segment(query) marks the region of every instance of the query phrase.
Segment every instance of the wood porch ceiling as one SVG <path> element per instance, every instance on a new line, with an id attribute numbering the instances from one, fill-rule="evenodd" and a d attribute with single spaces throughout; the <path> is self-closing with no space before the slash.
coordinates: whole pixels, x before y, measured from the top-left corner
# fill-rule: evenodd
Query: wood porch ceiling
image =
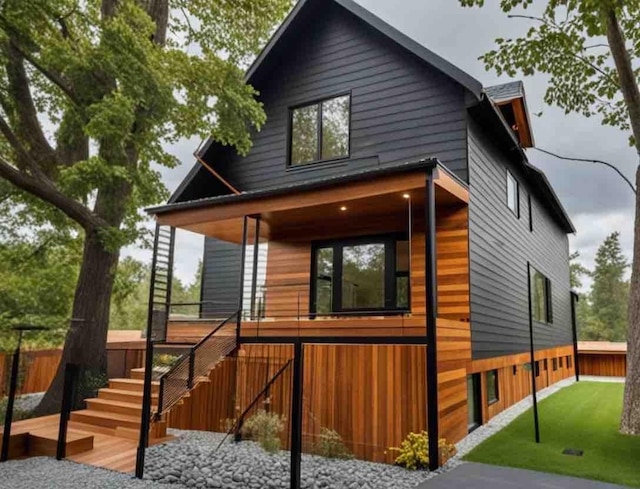
<path id="1" fill-rule="evenodd" d="M 157 222 L 230 242 L 241 242 L 244 216 L 261 216 L 260 235 L 264 238 L 272 238 L 287 229 L 308 227 L 311 222 L 323 227 L 332 226 L 348 226 L 353 219 L 374 219 L 396 215 L 403 220 L 407 213 L 408 200 L 404 194 L 409 194 L 413 210 L 424 208 L 425 171 L 415 172 L 380 177 L 323 188 L 235 202 L 231 201 L 195 209 L 178 210 L 157 215 Z M 468 189 L 440 168 L 434 170 L 436 189 L 436 203 L 438 207 L 468 205 Z M 249 237 L 254 235 L 255 222 L 250 219 Z"/>

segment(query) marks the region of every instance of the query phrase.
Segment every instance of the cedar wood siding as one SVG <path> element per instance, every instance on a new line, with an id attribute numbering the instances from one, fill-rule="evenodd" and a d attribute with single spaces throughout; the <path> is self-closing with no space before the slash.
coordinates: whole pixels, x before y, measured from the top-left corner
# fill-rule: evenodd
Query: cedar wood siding
<path id="1" fill-rule="evenodd" d="M 522 173 L 470 116 L 469 121 L 469 163 L 470 185 L 469 222 L 472 348 L 474 359 L 489 358 L 527 351 L 529 347 L 529 334 L 527 284 L 527 260 L 552 281 L 553 324 L 534 323 L 534 338 L 536 349 L 572 344 L 568 238 L 566 234 L 532 194 L 533 232 L 529 231 L 528 187 Z M 506 205 L 506 168 L 518 179 L 520 191 L 520 220 Z"/>
<path id="2" fill-rule="evenodd" d="M 402 48 L 338 5 L 329 2 L 313 23 L 295 33 L 286 57 L 258 87 L 267 118 L 261 131 L 253 135 L 253 146 L 246 158 L 239 157 L 233 148 L 213 144 L 206 154 L 206 160 L 238 190 L 246 191 L 282 186 L 381 165 L 436 156 L 461 178 L 467 180 L 467 149 L 465 91 L 460 85 Z M 308 102 L 351 92 L 351 158 L 330 164 L 321 163 L 287 170 L 288 121 L 290 107 Z M 238 268 L 212 263 L 230 259 L 237 265 L 240 260 L 239 249 L 230 246 L 218 247 L 208 237 L 205 258 L 204 290 L 203 301 L 221 300 L 219 294 L 227 301 L 232 295 L 237 299 L 237 285 L 228 291 L 228 284 L 237 284 Z M 189 185 L 180 201 L 205 197 L 203 186 Z M 206 170 L 200 169 L 196 179 L 211 180 Z"/>

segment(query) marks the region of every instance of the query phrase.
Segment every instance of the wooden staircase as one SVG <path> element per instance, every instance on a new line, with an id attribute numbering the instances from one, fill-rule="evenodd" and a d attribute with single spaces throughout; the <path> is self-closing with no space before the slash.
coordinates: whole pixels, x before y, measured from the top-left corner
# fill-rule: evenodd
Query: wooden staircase
<path id="1" fill-rule="evenodd" d="M 144 380 L 144 369 L 132 369 L 130 378 L 118 378 L 109 380 L 109 387 L 98 390 L 98 397 L 86 400 L 86 409 L 73 412 L 71 416 L 71 421 L 85 425 L 103 434 L 132 439 L 138 439 L 141 421 Z M 166 421 L 162 419 L 152 423 L 150 431 L 151 440 L 158 439 L 166 437 Z M 158 398 L 159 382 L 153 381 L 152 386 L 152 412 L 156 409 Z"/>

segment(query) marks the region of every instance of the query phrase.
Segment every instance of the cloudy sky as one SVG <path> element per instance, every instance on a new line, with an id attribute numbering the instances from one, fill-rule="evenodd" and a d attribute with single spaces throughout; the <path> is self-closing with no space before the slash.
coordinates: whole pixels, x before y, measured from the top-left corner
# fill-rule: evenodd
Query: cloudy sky
<path id="1" fill-rule="evenodd" d="M 519 36 L 526 31 L 528 25 L 525 21 L 507 18 L 497 7 L 498 2 L 491 1 L 482 9 L 468 9 L 460 7 L 457 0 L 355 0 L 390 24 L 475 77 L 486 86 L 510 80 L 485 71 L 478 57 L 494 47 L 494 38 Z M 631 260 L 633 231 L 633 194 L 623 181 L 611 170 L 599 166 L 561 161 L 529 149 L 529 160 L 545 171 L 577 228 L 577 234 L 570 239 L 572 250 L 579 250 L 585 265 L 591 268 L 596 249 L 610 232 L 619 231 L 624 252 Z M 538 147 L 569 156 L 600 159 L 613 163 L 633 181 L 637 157 L 634 150 L 628 146 L 628 135 L 615 129 L 601 126 L 596 118 L 588 119 L 573 115 L 566 116 L 561 110 L 543 105 L 546 77 L 537 76 L 524 79 L 535 139 Z M 202 251 L 202 238 L 188 233 L 179 233 L 176 251 L 176 274 L 184 281 L 191 281 Z M 200 141 L 185 141 L 171 149 L 185 162 L 177 169 L 164 171 L 165 183 L 172 192 L 189 170 L 193 162 L 192 153 Z M 127 253 L 143 259 L 150 259 L 150 253 L 130 248 Z M 541 117 L 532 116 L 541 111 Z"/>

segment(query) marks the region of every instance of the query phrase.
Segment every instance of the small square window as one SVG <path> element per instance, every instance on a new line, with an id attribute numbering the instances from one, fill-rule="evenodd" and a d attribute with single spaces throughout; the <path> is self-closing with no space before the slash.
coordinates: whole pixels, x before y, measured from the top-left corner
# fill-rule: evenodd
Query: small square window
<path id="1" fill-rule="evenodd" d="M 557 371 L 558 369 L 558 360 L 557 358 L 553 358 L 552 361 L 552 369 L 553 371 Z"/>
<path id="2" fill-rule="evenodd" d="M 572 357 L 570 356 L 565 357 L 567 358 L 567 368 L 571 369 L 572 367 Z"/>
<path id="3" fill-rule="evenodd" d="M 510 210 L 519 218 L 520 217 L 519 198 L 519 186 L 517 181 L 513 175 L 507 170 L 506 176 L 507 190 L 507 205 Z"/>
<path id="4" fill-rule="evenodd" d="M 559 368 L 561 368 L 562 370 L 563 366 L 563 357 L 559 357 Z"/>
<path id="5" fill-rule="evenodd" d="M 496 403 L 499 399 L 498 378 L 498 370 L 492 370 L 487 372 L 486 373 L 487 401 L 489 405 Z"/>
<path id="6" fill-rule="evenodd" d="M 538 377 L 540 376 L 540 363 L 541 362 L 537 361 L 535 363 L 535 376 Z"/>

